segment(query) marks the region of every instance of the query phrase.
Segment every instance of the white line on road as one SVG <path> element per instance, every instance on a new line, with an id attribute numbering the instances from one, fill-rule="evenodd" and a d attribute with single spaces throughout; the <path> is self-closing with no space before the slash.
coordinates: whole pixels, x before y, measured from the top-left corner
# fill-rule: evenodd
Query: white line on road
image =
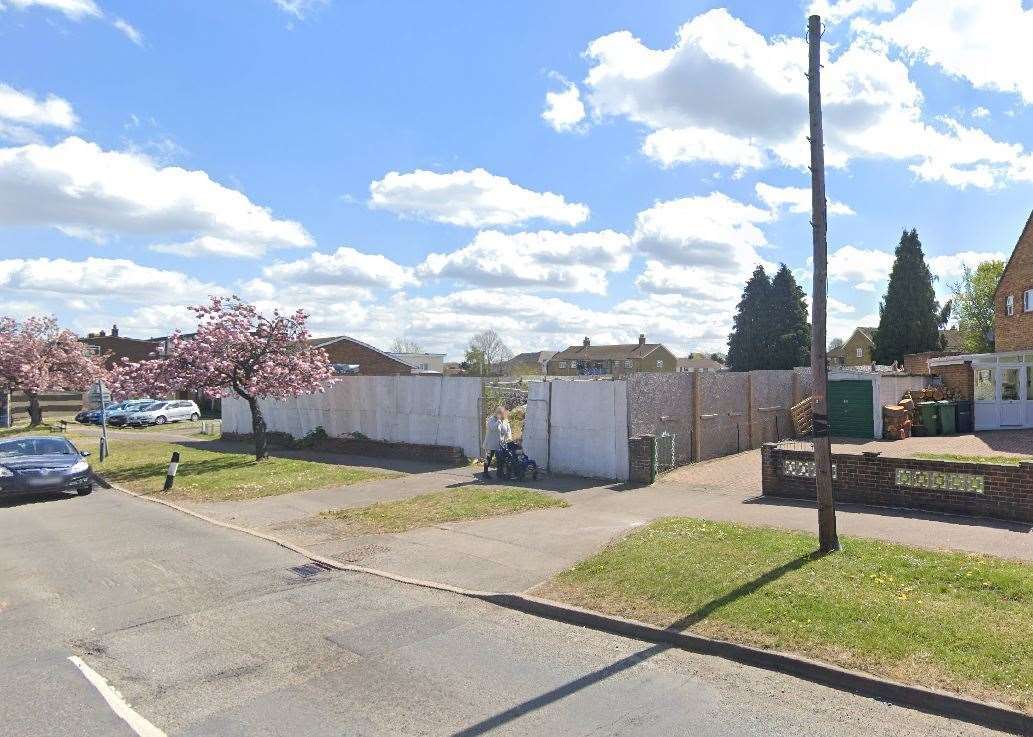
<path id="1" fill-rule="evenodd" d="M 139 737 L 167 737 L 165 733 L 135 711 L 124 699 L 121 694 L 108 683 L 102 676 L 92 669 L 80 658 L 71 655 L 68 659 L 77 667 L 102 696 L 114 713 L 126 722 Z"/>

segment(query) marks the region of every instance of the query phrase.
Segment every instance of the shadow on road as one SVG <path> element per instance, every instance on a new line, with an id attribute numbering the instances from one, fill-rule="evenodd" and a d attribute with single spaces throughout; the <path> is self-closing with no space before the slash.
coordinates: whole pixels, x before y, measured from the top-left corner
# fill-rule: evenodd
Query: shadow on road
<path id="1" fill-rule="evenodd" d="M 50 502 L 54 502 L 64 500 L 78 498 L 78 495 L 53 492 L 45 492 L 47 493 L 8 495 L 0 496 L 0 509 Z"/>
<path id="2" fill-rule="evenodd" d="M 673 647 L 665 644 L 655 644 L 640 651 L 492 716 L 455 733 L 450 737 L 473 737 L 481 735 L 620 673 Z M 682 631 L 705 619 L 722 607 L 753 593 L 790 572 L 795 571 L 822 556 L 818 553 L 811 553 L 791 560 L 738 587 L 669 625 L 667 630 Z"/>

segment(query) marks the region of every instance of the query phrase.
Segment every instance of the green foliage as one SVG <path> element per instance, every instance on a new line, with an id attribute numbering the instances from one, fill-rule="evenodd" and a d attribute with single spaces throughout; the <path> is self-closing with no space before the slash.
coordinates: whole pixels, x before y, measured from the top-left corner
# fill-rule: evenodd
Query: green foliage
<path id="1" fill-rule="evenodd" d="M 318 447 L 324 443 L 329 437 L 323 426 L 318 426 L 303 437 L 294 442 L 294 447 L 301 449 Z"/>
<path id="2" fill-rule="evenodd" d="M 786 265 L 782 263 L 774 278 L 770 281 L 762 266 L 758 266 L 746 284 L 735 315 L 732 333 L 729 337 L 727 363 L 732 371 L 746 371 L 760 369 L 787 369 L 807 364 L 810 347 L 810 328 L 804 294 Z"/>
<path id="3" fill-rule="evenodd" d="M 481 349 L 471 345 L 466 351 L 463 363 L 463 368 L 469 375 L 484 376 L 488 374 L 488 364 L 483 351 Z"/>
<path id="4" fill-rule="evenodd" d="M 980 263 L 974 271 L 965 264 L 961 281 L 952 285 L 953 298 L 952 302 L 953 314 L 959 319 L 959 325 L 965 350 L 970 353 L 994 352 L 994 343 L 991 338 L 994 324 L 994 296 L 1006 264 L 998 259 Z"/>
<path id="5" fill-rule="evenodd" d="M 880 321 L 875 337 L 874 359 L 879 365 L 902 361 L 905 354 L 939 350 L 942 346 L 939 333 L 941 308 L 935 298 L 932 274 L 925 261 L 921 243 L 915 229 L 903 232 L 897 247 L 886 293 L 880 305 Z"/>

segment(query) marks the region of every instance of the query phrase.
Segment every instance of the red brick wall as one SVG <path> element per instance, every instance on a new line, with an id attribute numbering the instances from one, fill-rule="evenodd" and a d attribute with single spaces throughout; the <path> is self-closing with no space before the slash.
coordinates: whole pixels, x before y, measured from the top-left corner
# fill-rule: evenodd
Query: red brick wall
<path id="1" fill-rule="evenodd" d="M 999 352 L 1003 351 L 1022 350 L 1033 348 L 1033 312 L 1023 312 L 1023 291 L 1033 288 L 1033 218 L 1032 214 L 1019 239 L 998 287 L 995 302 L 995 350 Z M 1006 300 L 1010 294 L 1014 300 L 1014 314 L 1009 317 L 1006 312 Z"/>
<path id="2" fill-rule="evenodd" d="M 152 358 L 161 341 L 151 341 L 128 338 L 117 336 L 95 336 L 91 338 L 81 338 L 80 341 L 86 345 L 97 346 L 102 354 L 108 354 L 104 362 L 108 368 L 121 363 L 123 356 L 131 361 L 136 362 Z"/>
<path id="3" fill-rule="evenodd" d="M 959 351 L 929 351 L 921 353 L 908 354 L 903 357 L 903 368 L 906 373 L 926 375 L 932 373 L 938 373 L 935 371 L 931 371 L 928 364 L 929 359 L 934 358 L 958 355 Z"/>
<path id="4" fill-rule="evenodd" d="M 935 367 L 935 374 L 941 377 L 946 388 L 953 390 L 959 399 L 973 400 L 974 394 L 974 376 L 971 363 L 965 363 L 948 365 Z"/>
<path id="5" fill-rule="evenodd" d="M 835 477 L 832 485 L 836 500 L 890 507 L 898 507 L 1033 522 L 1033 462 L 1023 462 L 1018 466 L 934 461 L 866 455 L 834 454 Z M 815 499 L 815 482 L 813 478 L 790 476 L 783 472 L 785 460 L 813 461 L 813 452 L 779 449 L 774 443 L 762 446 L 762 493 L 768 496 L 808 499 Z M 896 472 L 898 468 L 935 473 L 970 474 L 983 477 L 984 493 L 918 488 L 896 485 Z"/>
<path id="6" fill-rule="evenodd" d="M 357 343 L 347 340 L 341 340 L 324 347 L 329 356 L 330 363 L 359 364 L 359 375 L 408 375 L 412 373 L 412 369 L 409 365 Z"/>

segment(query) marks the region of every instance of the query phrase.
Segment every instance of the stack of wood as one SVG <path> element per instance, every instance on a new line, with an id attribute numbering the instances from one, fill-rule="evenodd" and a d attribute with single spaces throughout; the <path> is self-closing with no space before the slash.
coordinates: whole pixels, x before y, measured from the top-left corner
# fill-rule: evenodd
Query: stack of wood
<path id="1" fill-rule="evenodd" d="M 794 437 L 798 438 L 810 436 L 813 432 L 813 397 L 808 397 L 790 408 L 790 414 L 793 427 Z"/>
<path id="2" fill-rule="evenodd" d="M 892 440 L 901 440 L 911 436 L 912 418 L 908 408 L 903 404 L 883 405 L 883 426 L 884 438 Z"/>

